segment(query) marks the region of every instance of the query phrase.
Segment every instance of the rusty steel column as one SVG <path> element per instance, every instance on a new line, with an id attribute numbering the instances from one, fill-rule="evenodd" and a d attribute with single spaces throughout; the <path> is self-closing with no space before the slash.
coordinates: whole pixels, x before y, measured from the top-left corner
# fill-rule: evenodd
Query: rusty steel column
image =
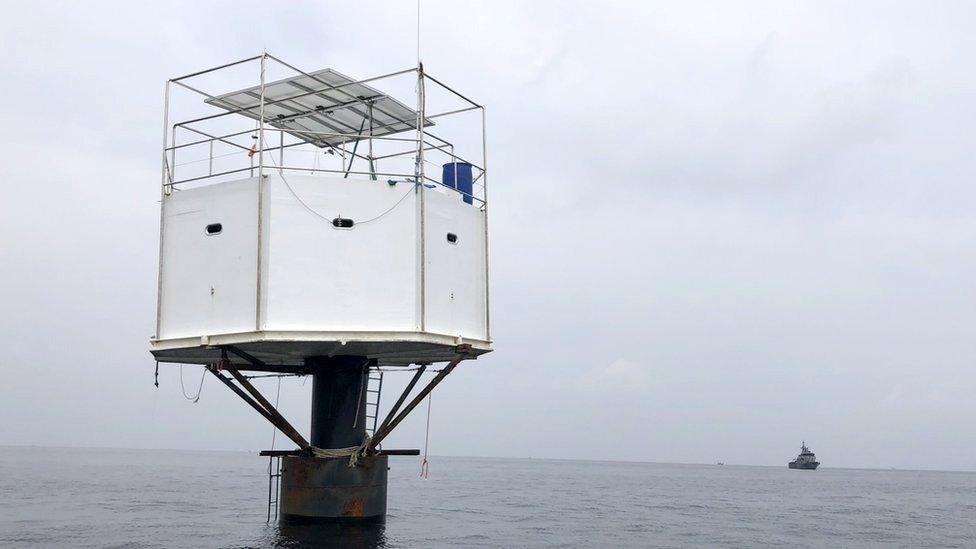
<path id="1" fill-rule="evenodd" d="M 388 457 L 379 455 L 360 458 L 355 467 L 349 467 L 349 457 L 321 458 L 303 455 L 286 457 L 282 461 L 280 496 L 280 515 L 282 522 L 359 522 L 384 520 L 386 511 Z M 312 357 L 305 361 L 313 376 L 310 443 L 313 447 L 328 449 L 346 448 L 363 444 L 366 432 L 366 409 L 368 381 L 367 358 L 354 356 Z"/>
<path id="2" fill-rule="evenodd" d="M 388 457 L 383 454 L 361 458 L 356 467 L 349 467 L 349 458 L 321 458 L 290 456 L 283 458 L 281 485 L 280 514 L 282 522 L 298 523 L 309 522 L 380 522 L 385 519 L 386 509 Z"/>

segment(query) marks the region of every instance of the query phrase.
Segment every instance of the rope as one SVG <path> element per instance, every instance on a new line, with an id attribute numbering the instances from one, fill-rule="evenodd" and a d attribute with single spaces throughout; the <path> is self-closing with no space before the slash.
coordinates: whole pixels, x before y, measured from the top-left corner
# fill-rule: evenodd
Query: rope
<path id="1" fill-rule="evenodd" d="M 428 404 L 426 426 L 424 452 L 421 468 L 420 477 L 427 480 L 429 473 L 428 453 L 429 441 L 429 433 L 431 409 L 431 404 L 432 394 L 428 394 L 427 399 Z"/>
<path id="2" fill-rule="evenodd" d="M 320 448 L 312 446 L 310 449 L 312 456 L 320 458 L 334 458 L 349 457 L 349 467 L 356 467 L 360 458 L 364 455 L 364 451 L 370 444 L 371 438 L 367 433 L 361 445 L 342 448 Z"/>
<path id="3" fill-rule="evenodd" d="M 360 225 L 372 222 L 377 220 L 383 217 L 389 213 L 403 202 L 415 189 L 409 189 L 395 204 L 385 211 L 377 216 L 368 220 L 355 222 L 355 225 Z"/>
<path id="4" fill-rule="evenodd" d="M 343 448 L 335 448 L 327 449 L 315 447 L 311 447 L 311 452 L 314 457 L 325 458 L 334 458 L 350 456 L 358 453 L 361 447 L 357 445 L 358 446 L 354 446 Z"/>
<path id="5" fill-rule="evenodd" d="M 184 365 L 180 364 L 180 380 L 181 388 L 183 395 L 186 399 L 196 404 L 199 400 L 202 392 L 202 388 L 206 375 L 206 368 L 203 369 L 203 374 L 201 378 L 197 393 L 194 397 L 187 395 L 184 384 L 183 377 L 183 366 Z"/>

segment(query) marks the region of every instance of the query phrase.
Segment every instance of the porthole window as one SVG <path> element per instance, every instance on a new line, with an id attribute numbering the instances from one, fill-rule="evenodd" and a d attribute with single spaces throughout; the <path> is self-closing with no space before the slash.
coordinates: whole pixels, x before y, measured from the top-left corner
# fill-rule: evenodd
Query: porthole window
<path id="1" fill-rule="evenodd" d="M 454 244 L 456 245 L 458 241 L 458 237 L 456 234 L 452 233 L 447 233 L 447 240 L 450 244 Z"/>
<path id="2" fill-rule="evenodd" d="M 347 229 L 351 229 L 355 224 L 353 220 L 348 218 L 337 217 L 332 220 L 332 225 L 336 228 Z"/>
<path id="3" fill-rule="evenodd" d="M 213 223 L 206 226 L 206 234 L 210 236 L 220 234 L 222 231 L 222 223 Z"/>

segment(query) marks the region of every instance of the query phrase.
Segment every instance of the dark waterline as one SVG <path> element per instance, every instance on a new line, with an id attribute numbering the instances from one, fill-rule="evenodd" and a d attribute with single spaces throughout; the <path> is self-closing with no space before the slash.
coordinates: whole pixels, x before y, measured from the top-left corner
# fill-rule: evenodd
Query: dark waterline
<path id="1" fill-rule="evenodd" d="M 122 547 L 129 548 L 230 547 L 569 547 L 754 546 L 825 547 L 873 545 L 970 547 L 976 544 L 976 473 L 837 469 L 798 471 L 786 468 L 512 459 L 433 458 L 430 480 L 419 480 L 416 459 L 391 459 L 388 519 L 381 525 L 279 525 L 266 523 L 267 461 L 249 453 L 14 447 L 0 447 L 0 547 Z"/>

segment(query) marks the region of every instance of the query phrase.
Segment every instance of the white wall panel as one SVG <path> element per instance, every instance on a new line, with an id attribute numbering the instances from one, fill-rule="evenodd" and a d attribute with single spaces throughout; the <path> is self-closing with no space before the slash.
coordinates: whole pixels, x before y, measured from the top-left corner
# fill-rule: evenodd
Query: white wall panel
<path id="1" fill-rule="evenodd" d="M 417 334 L 421 328 L 418 196 L 412 183 L 312 175 L 271 173 L 265 180 L 261 229 L 262 253 L 260 276 L 258 266 L 258 186 L 256 178 L 217 184 L 176 192 L 167 198 L 164 206 L 160 338 L 171 341 L 159 347 L 179 349 L 199 348 L 203 354 L 188 359 L 206 362 L 211 351 L 196 338 L 239 333 L 233 344 L 254 343 L 253 351 L 270 360 L 322 352 L 312 344 L 341 341 L 351 332 L 370 345 L 368 353 L 400 353 L 398 360 L 430 360 L 431 346 L 421 350 L 415 343 L 445 347 L 444 356 L 450 357 L 457 337 L 478 341 L 487 339 L 484 214 L 477 206 L 464 203 L 458 193 L 441 188 L 426 188 L 425 333 L 452 336 L 434 341 L 432 336 Z M 355 221 L 351 229 L 335 228 L 331 221 L 338 216 Z M 261 326 L 257 324 L 258 277 L 261 281 Z M 221 234 L 207 235 L 207 224 L 221 223 Z M 281 339 L 262 342 L 269 334 L 288 334 Z M 457 236 L 457 243 L 448 242 L 448 232 Z M 480 351 L 490 350 L 482 341 Z"/>
<path id="2" fill-rule="evenodd" d="M 346 179 L 330 177 L 285 175 L 291 191 L 278 176 L 269 176 L 270 206 L 267 330 L 348 331 L 414 331 L 419 327 L 416 311 L 416 197 L 411 184 L 403 181 L 391 187 L 386 180 Z M 352 229 L 336 229 L 329 220 L 339 216 L 357 222 Z M 367 223 L 361 223 L 385 213 L 382 217 Z M 298 198 L 320 216 L 311 213 Z"/>
<path id="3" fill-rule="evenodd" d="M 427 210 L 426 229 L 427 237 L 426 304 L 426 331 L 436 333 L 482 339 L 486 339 L 486 299 L 484 213 L 476 206 L 467 204 L 461 200 L 461 195 L 451 190 L 437 188 L 427 190 L 425 197 Z M 457 236 L 457 243 L 450 243 L 447 238 L 448 232 Z"/>
<path id="4" fill-rule="evenodd" d="M 176 192 L 166 199 L 165 214 L 163 221 L 163 252 L 160 339 L 249 331 L 255 328 L 257 272 L 257 179 L 247 179 Z M 206 226 L 218 222 L 222 226 L 220 234 L 207 235 Z"/>

